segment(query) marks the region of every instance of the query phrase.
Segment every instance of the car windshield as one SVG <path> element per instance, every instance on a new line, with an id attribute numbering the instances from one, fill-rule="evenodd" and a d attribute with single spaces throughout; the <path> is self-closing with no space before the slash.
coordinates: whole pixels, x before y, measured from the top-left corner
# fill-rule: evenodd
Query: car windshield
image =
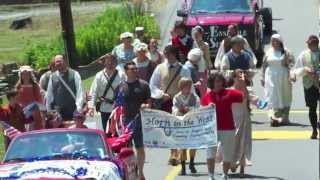
<path id="1" fill-rule="evenodd" d="M 250 2 L 251 4 L 251 0 L 194 0 L 192 6 L 191 12 L 192 14 L 211 13 L 247 13 L 251 12 L 251 7 Z"/>
<path id="2" fill-rule="evenodd" d="M 15 141 L 13 141 L 5 157 L 4 162 L 17 161 L 47 160 L 54 159 L 80 159 L 78 158 L 88 159 L 92 158 L 97 159 L 102 159 L 108 157 L 104 144 L 103 140 L 99 134 L 92 132 L 48 132 L 44 133 L 39 133 L 22 136 L 18 137 Z"/>

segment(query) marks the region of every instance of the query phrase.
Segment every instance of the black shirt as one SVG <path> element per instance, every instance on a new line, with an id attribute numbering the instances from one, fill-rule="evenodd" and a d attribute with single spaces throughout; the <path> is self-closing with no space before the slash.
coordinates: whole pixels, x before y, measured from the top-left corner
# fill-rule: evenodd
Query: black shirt
<path id="1" fill-rule="evenodd" d="M 140 108 L 142 104 L 146 102 L 151 96 L 151 94 L 149 86 L 147 82 L 143 80 L 140 79 L 133 82 L 125 82 L 119 86 L 123 86 L 122 90 L 124 98 L 124 112 L 126 121 L 134 120 L 132 119 L 140 112 Z"/>

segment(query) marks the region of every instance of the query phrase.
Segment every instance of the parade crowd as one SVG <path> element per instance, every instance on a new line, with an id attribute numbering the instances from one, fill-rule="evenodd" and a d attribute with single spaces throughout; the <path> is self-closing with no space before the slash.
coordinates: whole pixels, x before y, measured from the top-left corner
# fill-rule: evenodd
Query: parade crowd
<path id="1" fill-rule="evenodd" d="M 43 74 L 38 82 L 34 75 L 33 70 L 30 66 L 21 66 L 19 70 L 19 79 L 15 89 L 7 92 L 8 105 L 0 109 L 1 120 L 7 121 L 10 125 L 22 132 L 48 128 L 68 127 L 85 128 L 84 122 L 86 116 L 93 116 L 99 112 L 104 130 L 108 133 L 107 129 L 117 96 L 122 93 L 124 106 L 123 122 L 127 124 L 134 120 L 135 124 L 133 136 L 133 143 L 137 153 L 139 180 L 145 180 L 143 169 L 145 160 L 145 154 L 140 113 L 140 108 L 153 108 L 168 112 L 176 116 L 182 116 L 194 109 L 204 106 L 215 105 L 219 146 L 207 149 L 207 162 L 209 179 L 214 180 L 215 164 L 221 161 L 223 165 L 223 179 L 228 179 L 228 171 L 235 172 L 240 165 L 240 175 L 244 176 L 246 166 L 251 165 L 252 140 L 251 131 L 251 108 L 268 109 L 270 124 L 273 127 L 290 124 L 289 115 L 292 99 L 292 85 L 298 78 L 302 76 L 306 105 L 309 109 L 309 118 L 313 129 L 311 139 L 317 139 L 317 106 L 319 98 L 319 82 L 320 66 L 319 41 L 317 36 L 311 35 L 307 38 L 305 50 L 295 59 L 291 52 L 286 48 L 285 43 L 279 34 L 272 35 L 270 48 L 266 51 L 261 70 L 261 83 L 265 91 L 265 97 L 256 96 L 253 87 L 253 78 L 257 72 L 256 67 L 257 60 L 246 39 L 238 34 L 238 28 L 236 24 L 228 26 L 228 36 L 222 41 L 215 60 L 211 61 L 209 44 L 204 41 L 204 30 L 199 26 L 192 28 L 191 36 L 186 33 L 186 28 L 183 22 L 177 20 L 171 33 L 171 42 L 161 51 L 158 47 L 158 40 L 154 38 L 148 39 L 144 37 L 144 27 L 137 27 L 134 34 L 126 31 L 120 35 L 121 44 L 115 47 L 112 52 L 104 55 L 98 60 L 105 68 L 97 73 L 91 85 L 90 92 L 85 93 L 83 88 L 80 74 L 75 70 L 67 66 L 64 55 L 56 55 L 52 60 L 49 66 L 49 71 Z M 182 168 L 180 174 L 186 176 L 187 152 L 190 158 L 188 166 L 191 173 L 197 173 L 195 165 L 196 149 L 170 149 L 168 164 L 175 166 L 181 164 Z M 10 141 L 7 137 L 7 147 Z"/>

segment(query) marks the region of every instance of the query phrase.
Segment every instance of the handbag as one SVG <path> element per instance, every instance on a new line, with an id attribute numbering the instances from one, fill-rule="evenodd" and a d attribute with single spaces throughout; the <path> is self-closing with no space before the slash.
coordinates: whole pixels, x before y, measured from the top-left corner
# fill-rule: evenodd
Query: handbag
<path id="1" fill-rule="evenodd" d="M 175 74 L 168 84 L 164 91 L 164 93 L 168 93 L 167 92 L 178 75 L 179 75 L 182 68 L 182 65 L 180 65 Z M 161 109 L 163 103 L 164 103 L 162 99 L 161 98 L 159 99 L 154 99 L 152 107 L 153 105 L 154 109 Z"/>
<path id="2" fill-rule="evenodd" d="M 117 69 L 110 78 L 108 82 L 104 91 L 103 95 L 97 99 L 97 101 L 95 105 L 96 109 L 96 111 L 99 111 L 100 113 L 100 108 L 103 101 L 107 102 L 111 104 L 113 103 L 113 100 L 111 100 L 103 97 L 107 96 L 106 95 L 108 91 L 112 86 L 112 84 L 115 78 L 118 73 Z"/>

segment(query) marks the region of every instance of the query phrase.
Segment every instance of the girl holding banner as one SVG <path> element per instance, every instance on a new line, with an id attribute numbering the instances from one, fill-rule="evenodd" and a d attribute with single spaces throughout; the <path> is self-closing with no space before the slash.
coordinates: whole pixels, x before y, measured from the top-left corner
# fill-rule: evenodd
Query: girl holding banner
<path id="1" fill-rule="evenodd" d="M 174 96 L 173 101 L 172 113 L 176 116 L 182 116 L 184 115 L 191 110 L 195 109 L 200 107 L 200 102 L 199 98 L 196 94 L 192 92 L 192 88 L 193 82 L 192 80 L 188 78 L 182 77 L 179 82 L 178 84 L 180 91 L 179 93 Z M 186 164 L 187 156 L 187 151 L 186 149 L 182 149 L 181 151 L 180 149 L 180 157 L 182 169 L 181 170 L 180 175 L 186 175 L 185 164 Z M 196 150 L 194 149 L 190 149 L 189 152 L 190 161 L 189 166 L 191 173 L 195 173 L 197 172 L 194 166 L 194 160 L 196 152 Z"/>

